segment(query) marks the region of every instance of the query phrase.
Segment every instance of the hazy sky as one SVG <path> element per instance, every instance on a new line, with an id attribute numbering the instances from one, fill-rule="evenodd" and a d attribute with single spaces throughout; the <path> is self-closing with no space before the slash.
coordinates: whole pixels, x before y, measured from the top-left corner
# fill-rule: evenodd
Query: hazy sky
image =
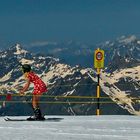
<path id="1" fill-rule="evenodd" d="M 75 40 L 83 42 L 97 44 L 95 43 L 103 42 L 106 40 L 111 40 L 123 35 L 127 35 L 134 34 L 139 37 L 140 35 L 140 0 L 0 0 L 0 43 L 12 42 L 13 43 L 17 42 L 25 44 L 38 41 L 59 41 Z"/>

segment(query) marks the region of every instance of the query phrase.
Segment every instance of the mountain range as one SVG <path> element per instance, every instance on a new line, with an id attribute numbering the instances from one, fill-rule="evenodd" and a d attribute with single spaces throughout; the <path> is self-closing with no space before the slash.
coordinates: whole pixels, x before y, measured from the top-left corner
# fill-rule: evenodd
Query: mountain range
<path id="1" fill-rule="evenodd" d="M 68 64 L 72 66 L 79 65 L 86 67 L 93 66 L 93 59 L 90 59 L 93 58 L 93 50 L 94 46 L 92 45 L 84 44 L 79 42 L 73 41 L 69 41 L 67 42 L 58 43 L 56 42 L 43 42 L 33 43 L 25 48 L 29 49 L 28 50 L 34 53 L 41 53 L 43 55 L 48 55 L 57 58 L 61 59 L 60 60 L 60 62 Z M 92 57 L 91 56 L 92 54 Z"/>
<path id="2" fill-rule="evenodd" d="M 140 115 L 139 109 L 140 105 L 139 103 L 140 85 L 140 41 L 135 36 L 131 36 L 127 37 L 123 36 L 124 37 L 119 38 L 114 41 L 107 41 L 104 43 L 99 44 L 95 46 L 90 46 L 78 44 L 78 47 L 74 49 L 74 43 L 69 41 L 69 47 L 62 46 L 57 44 L 53 44 L 52 43 L 53 47 L 47 46 L 36 47 L 36 49 L 33 47 L 27 50 L 22 48 L 20 44 L 17 44 L 5 50 L 0 52 L 0 63 L 1 71 L 0 75 L 1 79 L 0 78 L 1 101 L 5 100 L 5 95 L 12 94 L 12 102 L 6 102 L 5 108 L 1 103 L 0 115 L 28 115 L 32 114 L 32 110 L 30 104 L 22 101 L 26 100 L 30 100 L 33 87 L 32 85 L 28 92 L 26 97 L 18 97 L 17 94 L 19 90 L 25 83 L 24 78 L 20 69 L 21 65 L 26 63 L 31 64 L 33 71 L 37 73 L 45 82 L 48 88 L 48 92 L 42 97 L 41 102 L 41 106 L 44 114 L 53 115 L 53 114 L 60 115 L 92 115 L 96 114 L 97 104 L 96 94 L 97 82 L 97 77 L 96 70 L 89 66 L 93 61 L 93 53 L 96 48 L 102 48 L 105 52 L 105 68 L 101 72 L 100 79 L 101 93 L 100 104 L 101 114 L 133 114 Z M 61 58 L 57 57 L 53 54 L 61 55 Z M 81 59 L 77 60 L 80 55 L 85 61 Z M 77 56 L 76 54 L 77 50 L 80 50 Z M 92 61 L 87 61 L 89 57 Z M 41 52 L 45 52 L 43 56 Z M 69 58 L 70 63 L 67 63 Z M 40 54 L 38 50 L 37 49 L 40 49 Z M 52 52 L 56 51 L 54 54 Z M 80 60 L 80 65 L 78 63 Z"/>
<path id="3" fill-rule="evenodd" d="M 139 62 L 140 58 L 139 50 L 140 42 L 140 38 L 139 40 L 136 36 L 132 35 L 133 36 L 120 36 L 122 37 L 115 39 L 117 40 L 110 41 L 106 41 L 106 42 L 95 45 L 84 44 L 79 42 L 74 41 L 70 41 L 62 43 L 52 42 L 33 43 L 27 47 L 31 52 L 44 54 L 45 55 L 50 55 L 56 58 L 59 58 L 62 63 L 64 63 L 68 64 L 72 66 L 79 65 L 86 68 L 87 66 L 88 68 L 90 67 L 92 68 L 94 64 L 93 63 L 93 56 L 95 49 L 100 48 L 104 50 L 106 58 L 105 59 L 105 67 L 109 67 L 110 64 L 111 64 L 110 68 L 111 66 L 112 68 L 112 64 L 111 61 L 115 59 L 115 61 L 124 61 L 125 65 L 126 65 L 127 62 L 125 61 L 130 61 L 132 62 L 131 65 L 135 64 L 138 59 Z M 118 67 L 120 66 L 117 63 Z M 129 65 L 130 67 L 130 62 Z"/>

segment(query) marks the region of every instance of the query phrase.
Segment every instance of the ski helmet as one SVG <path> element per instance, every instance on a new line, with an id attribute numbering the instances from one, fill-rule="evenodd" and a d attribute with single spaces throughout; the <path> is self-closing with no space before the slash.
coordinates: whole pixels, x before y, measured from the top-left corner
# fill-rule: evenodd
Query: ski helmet
<path id="1" fill-rule="evenodd" d="M 27 64 L 23 64 L 25 65 L 22 65 L 22 70 L 24 73 L 32 71 L 31 70 L 31 66 Z"/>

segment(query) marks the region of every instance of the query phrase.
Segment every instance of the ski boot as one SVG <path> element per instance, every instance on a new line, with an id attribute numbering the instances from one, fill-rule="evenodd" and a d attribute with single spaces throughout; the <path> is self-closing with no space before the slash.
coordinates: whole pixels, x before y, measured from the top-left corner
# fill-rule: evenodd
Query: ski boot
<path id="1" fill-rule="evenodd" d="M 35 120 L 45 120 L 45 119 L 42 115 L 40 109 L 41 108 L 36 108 L 35 107 L 34 112 L 35 115 L 33 116 L 26 119 L 28 120 L 32 120 L 30 121 Z"/>

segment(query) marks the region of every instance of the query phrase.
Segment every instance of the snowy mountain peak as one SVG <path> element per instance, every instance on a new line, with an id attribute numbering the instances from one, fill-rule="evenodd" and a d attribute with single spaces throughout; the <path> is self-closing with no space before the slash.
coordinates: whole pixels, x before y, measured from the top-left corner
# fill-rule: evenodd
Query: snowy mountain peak
<path id="1" fill-rule="evenodd" d="M 15 49 L 16 47 L 16 52 L 13 54 L 18 54 L 16 55 L 22 54 L 26 54 L 28 52 L 25 50 L 23 50 L 20 44 L 16 44 Z"/>
<path id="2" fill-rule="evenodd" d="M 136 39 L 137 39 L 135 35 L 133 35 L 126 37 L 127 36 L 122 36 L 122 37 L 118 39 L 119 43 L 124 43 L 128 44 L 132 42 L 136 41 Z"/>

